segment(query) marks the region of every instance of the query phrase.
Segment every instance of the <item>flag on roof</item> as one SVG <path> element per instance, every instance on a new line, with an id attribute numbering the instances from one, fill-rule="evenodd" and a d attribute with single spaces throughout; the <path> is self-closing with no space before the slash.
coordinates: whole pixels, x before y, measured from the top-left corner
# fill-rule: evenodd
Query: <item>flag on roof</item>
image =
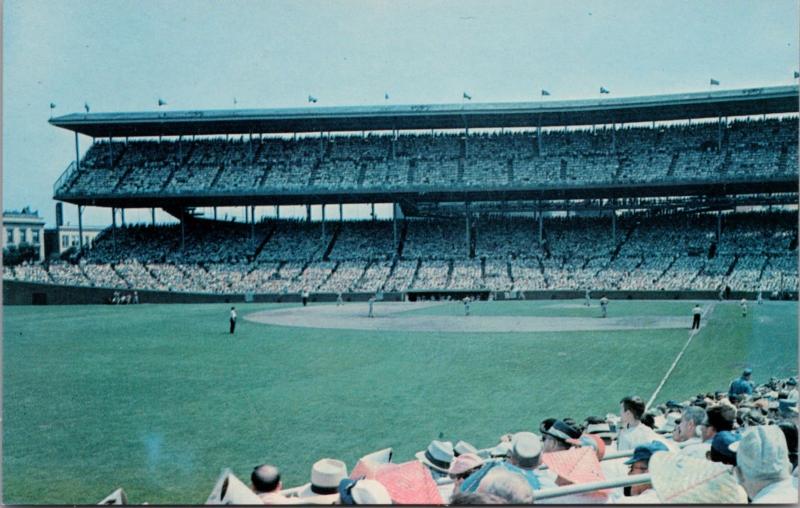
<path id="1" fill-rule="evenodd" d="M 601 86 L 600 89 L 600 93 L 603 94 L 609 94 L 610 92 L 609 90 L 604 87 Z"/>
<path id="2" fill-rule="evenodd" d="M 158 100 L 158 106 L 160 107 L 168 104 L 167 103 L 167 102 L 160 98 Z"/>
<path id="3" fill-rule="evenodd" d="M 387 91 L 385 94 L 385 100 L 388 100 L 389 99 L 389 95 Z"/>
<path id="4" fill-rule="evenodd" d="M 794 71 L 794 78 L 796 79 L 800 78 L 800 72 L 796 71 Z"/>
<path id="5" fill-rule="evenodd" d="M 91 112 L 90 111 L 90 108 L 87 102 L 84 103 L 84 108 L 87 113 Z"/>
<path id="6" fill-rule="evenodd" d="M 467 92 L 463 92 L 463 98 L 469 100 L 473 99 L 472 98 L 471 95 L 467 94 Z"/>
<path id="7" fill-rule="evenodd" d="M 52 102 L 51 101 L 49 105 L 50 109 L 54 109 L 56 106 L 56 104 Z"/>
<path id="8" fill-rule="evenodd" d="M 308 97 L 308 102 L 311 103 L 315 103 L 319 100 L 317 98 L 310 95 Z"/>
<path id="9" fill-rule="evenodd" d="M 551 95 L 547 90 L 543 89 L 541 91 L 541 95 L 544 96 L 549 96 Z"/>
<path id="10" fill-rule="evenodd" d="M 720 85 L 720 82 L 718 80 L 711 78 L 710 81 L 710 85 L 716 86 Z"/>

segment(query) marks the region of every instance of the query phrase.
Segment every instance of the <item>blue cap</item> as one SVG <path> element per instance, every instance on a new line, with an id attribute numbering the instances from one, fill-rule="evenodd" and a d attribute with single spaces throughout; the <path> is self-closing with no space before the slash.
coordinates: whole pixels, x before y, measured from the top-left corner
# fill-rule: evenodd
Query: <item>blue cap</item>
<path id="1" fill-rule="evenodd" d="M 752 374 L 752 369 L 748 367 L 744 369 L 743 374 L 744 375 L 746 376 Z"/>
<path id="2" fill-rule="evenodd" d="M 634 451 L 633 456 L 624 463 L 628 465 L 641 461 L 649 462 L 652 455 L 656 452 L 665 451 L 669 451 L 668 447 L 660 441 L 656 441 L 654 440 L 649 443 L 637 446 Z"/>
<path id="3" fill-rule="evenodd" d="M 721 431 L 714 435 L 711 445 L 711 449 L 716 453 L 725 458 L 731 460 L 735 465 L 736 456 L 736 452 L 729 449 L 731 444 L 740 440 L 742 435 L 728 431 Z"/>

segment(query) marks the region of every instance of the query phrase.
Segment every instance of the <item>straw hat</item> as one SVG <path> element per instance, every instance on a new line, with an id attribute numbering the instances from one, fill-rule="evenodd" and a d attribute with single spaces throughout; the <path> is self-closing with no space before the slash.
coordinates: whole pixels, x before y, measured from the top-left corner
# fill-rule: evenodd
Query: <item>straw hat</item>
<path id="1" fill-rule="evenodd" d="M 665 452 L 652 455 L 649 464 L 649 471 L 651 475 L 651 482 L 658 497 L 663 503 L 684 504 L 747 504 L 747 494 L 735 479 L 730 468 L 722 464 L 694 458 L 678 453 Z"/>
<path id="2" fill-rule="evenodd" d="M 451 464 L 449 470 L 449 475 L 460 475 L 481 466 L 485 462 L 477 454 L 471 453 L 465 453 L 455 458 Z"/>
<path id="3" fill-rule="evenodd" d="M 311 474 L 311 482 L 303 486 L 304 488 L 299 492 L 299 497 L 304 498 L 318 496 L 327 496 L 338 497 L 338 487 L 341 480 L 347 478 L 347 468 L 344 462 L 336 459 L 328 458 L 324 458 L 313 464 Z"/>
<path id="4" fill-rule="evenodd" d="M 418 460 L 430 468 L 446 474 L 454 457 L 454 451 L 451 441 L 443 441 L 433 440 L 429 445 L 426 450 L 418 452 L 415 455 Z"/>

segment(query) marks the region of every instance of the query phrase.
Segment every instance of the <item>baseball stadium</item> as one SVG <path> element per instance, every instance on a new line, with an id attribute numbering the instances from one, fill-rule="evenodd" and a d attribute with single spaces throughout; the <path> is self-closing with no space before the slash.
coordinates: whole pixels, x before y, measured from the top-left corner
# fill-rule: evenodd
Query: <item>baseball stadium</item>
<path id="1" fill-rule="evenodd" d="M 6 500 L 16 503 L 95 503 L 118 488 L 106 502 L 203 503 L 223 470 L 216 501 L 251 504 L 246 484 L 254 463 L 280 464 L 286 503 L 330 504 L 331 492 L 302 498 L 308 478 L 324 484 L 324 460 L 353 469 L 371 451 L 392 449 L 374 464 L 424 464 L 430 474 L 404 490 L 385 480 L 394 501 L 448 503 L 454 484 L 440 466 L 474 454 L 485 464 L 515 454 L 516 436 L 530 429 L 549 437 L 547 422 L 580 434 L 599 428 L 610 436 L 598 481 L 630 481 L 622 462 L 633 454 L 616 443 L 621 398 L 638 394 L 653 434 L 671 442 L 676 416 L 692 407 L 731 407 L 733 426 L 743 428 L 796 415 L 797 315 L 798 87 L 784 86 L 688 94 L 533 103 L 351 107 L 146 113 L 76 113 L 50 119 L 51 126 L 74 133 L 77 155 L 54 184 L 54 200 L 67 206 L 107 208 L 114 221 L 92 242 L 60 260 L 4 267 L 4 479 Z M 391 204 L 391 219 L 343 220 L 343 206 Z M 177 223 L 122 223 L 125 209 L 166 210 Z M 728 395 L 728 384 L 746 368 L 757 382 L 749 397 Z M 281 218 L 282 206 L 305 205 L 307 218 Z M 217 207 L 242 207 L 244 220 L 217 217 Z M 555 502 L 566 482 L 533 493 Z M 78 134 L 94 141 L 79 157 Z"/>

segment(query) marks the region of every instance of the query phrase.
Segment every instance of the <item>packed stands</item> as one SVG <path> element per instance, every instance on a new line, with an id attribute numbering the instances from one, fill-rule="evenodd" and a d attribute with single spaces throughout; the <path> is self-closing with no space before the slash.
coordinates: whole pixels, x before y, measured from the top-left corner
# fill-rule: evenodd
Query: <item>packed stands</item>
<path id="1" fill-rule="evenodd" d="M 793 118 L 727 122 L 720 138 L 717 122 L 639 127 L 584 129 L 547 129 L 539 140 L 533 132 L 478 134 L 465 138 L 463 133 L 405 134 L 394 138 L 383 135 L 252 139 L 199 138 L 192 141 L 182 140 L 96 142 L 87 152 L 79 169 L 63 185 L 56 194 L 92 196 L 161 193 L 171 195 L 238 192 L 247 189 L 295 192 L 314 188 L 347 191 L 358 189 L 450 188 L 561 187 L 609 184 L 636 184 L 757 180 L 797 176 L 797 120 Z"/>
<path id="2" fill-rule="evenodd" d="M 797 289 L 796 216 L 791 212 L 724 213 L 719 243 L 716 239 L 716 213 L 623 214 L 617 218 L 617 234 L 612 236 L 609 217 L 556 217 L 543 220 L 544 242 L 540 247 L 535 230 L 539 224 L 531 218 L 478 217 L 473 224 L 474 257 L 467 256 L 464 222 L 451 219 L 407 219 L 405 243 L 396 250 L 392 247 L 393 231 L 389 221 L 350 221 L 328 224 L 324 240 L 319 222 L 272 219 L 250 226 L 199 219 L 188 223 L 182 249 L 179 226 L 128 226 L 105 230 L 77 266 L 63 263 L 19 266 L 5 272 L 6 279 L 84 286 L 217 293 L 297 293 L 305 289 L 316 292 L 436 290 L 440 291 L 479 290 L 503 291 L 510 290 L 718 290 L 727 286 L 740 291 L 793 291 Z"/>

